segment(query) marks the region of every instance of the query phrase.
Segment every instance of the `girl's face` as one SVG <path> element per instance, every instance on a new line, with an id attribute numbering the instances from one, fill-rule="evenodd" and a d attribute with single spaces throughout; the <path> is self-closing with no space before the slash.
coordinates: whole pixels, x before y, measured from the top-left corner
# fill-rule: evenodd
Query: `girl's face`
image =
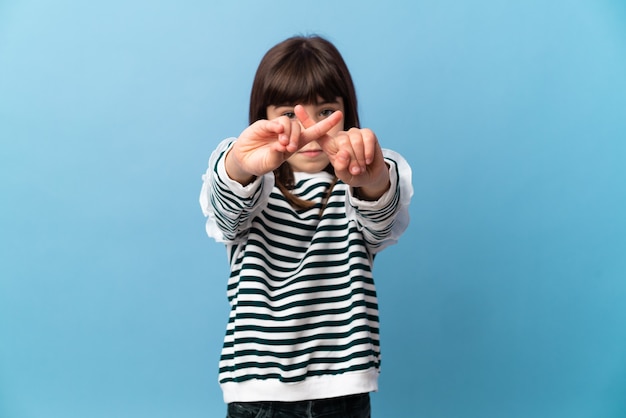
<path id="1" fill-rule="evenodd" d="M 329 163 L 329 159 L 323 151 L 317 141 L 312 141 L 293 154 L 287 161 L 293 170 L 297 172 L 315 173 L 323 171 Z M 333 102 L 327 102 L 319 98 L 317 103 L 303 105 L 303 106 L 310 118 L 316 122 L 326 118 L 335 111 L 340 110 L 343 114 L 344 110 L 343 99 L 339 97 Z M 294 106 L 286 105 L 276 106 L 272 105 L 267 107 L 267 116 L 269 120 L 282 116 L 287 116 L 291 119 L 295 119 Z M 327 133 L 333 135 L 343 130 L 343 118 L 342 121 Z"/>

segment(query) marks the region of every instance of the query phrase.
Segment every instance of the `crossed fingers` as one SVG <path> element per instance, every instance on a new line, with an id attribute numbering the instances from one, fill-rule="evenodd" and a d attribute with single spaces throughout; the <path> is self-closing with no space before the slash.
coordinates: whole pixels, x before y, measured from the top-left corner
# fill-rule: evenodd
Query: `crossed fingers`
<path id="1" fill-rule="evenodd" d="M 302 125 L 304 129 L 300 137 L 304 140 L 303 146 L 326 135 L 333 128 L 342 121 L 343 115 L 341 111 L 336 111 L 326 118 L 316 123 L 308 114 L 301 105 L 296 105 L 294 109 L 296 116 Z"/>
<path id="2" fill-rule="evenodd" d="M 367 166 L 373 161 L 375 153 L 377 140 L 373 132 L 367 129 L 361 129 L 353 128 L 346 132 L 340 132 L 332 136 L 328 136 L 328 131 L 335 125 L 334 118 L 339 112 L 335 112 L 325 119 L 317 123 L 309 116 L 302 106 L 298 105 L 294 108 L 295 114 L 302 125 L 305 129 L 302 136 L 306 133 L 305 141 L 318 140 L 320 144 L 330 159 L 336 171 L 348 171 L 350 175 L 357 176 L 367 171 Z M 329 121 L 329 126 L 322 123 Z"/>

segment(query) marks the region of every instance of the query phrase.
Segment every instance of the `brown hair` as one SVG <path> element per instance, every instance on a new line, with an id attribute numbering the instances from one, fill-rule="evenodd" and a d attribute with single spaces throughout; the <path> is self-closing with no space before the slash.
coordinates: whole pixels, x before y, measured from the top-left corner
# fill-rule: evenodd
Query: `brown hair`
<path id="1" fill-rule="evenodd" d="M 319 97 L 326 101 L 333 102 L 339 97 L 343 98 L 344 110 L 344 129 L 360 127 L 357 109 L 356 93 L 350 73 L 341 55 L 335 46 L 327 40 L 318 36 L 296 36 L 285 40 L 271 48 L 261 60 L 255 76 L 251 92 L 249 115 L 249 124 L 267 117 L 267 107 L 271 105 L 302 104 L 316 103 Z M 314 204 L 300 199 L 288 191 L 294 187 L 293 171 L 286 161 L 274 171 L 277 185 L 292 205 L 299 209 L 309 209 Z M 326 201 L 330 194 L 334 181 L 327 192 Z M 333 174 L 332 166 L 326 169 Z"/>

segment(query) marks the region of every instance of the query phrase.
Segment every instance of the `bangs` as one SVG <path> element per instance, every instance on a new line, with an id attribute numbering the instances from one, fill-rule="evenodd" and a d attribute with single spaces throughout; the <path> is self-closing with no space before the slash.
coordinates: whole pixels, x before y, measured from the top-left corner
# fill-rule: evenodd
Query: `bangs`
<path id="1" fill-rule="evenodd" d="M 294 37 L 277 44 L 266 53 L 258 67 L 253 84 L 250 97 L 249 122 L 251 124 L 258 120 L 267 118 L 267 106 L 293 106 L 297 104 L 316 104 L 320 101 L 332 103 L 341 97 L 344 107 L 344 128 L 359 127 L 356 93 L 349 71 L 341 55 L 331 42 L 319 37 Z"/>
<path id="2" fill-rule="evenodd" d="M 345 83 L 341 80 L 341 76 L 329 66 L 325 65 L 306 49 L 302 54 L 294 54 L 289 56 L 272 71 L 266 81 L 265 91 L 263 95 L 265 101 L 264 106 L 277 105 L 313 104 L 318 102 L 320 98 L 326 102 L 335 102 L 338 97 L 346 97 L 346 93 L 342 87 Z"/>

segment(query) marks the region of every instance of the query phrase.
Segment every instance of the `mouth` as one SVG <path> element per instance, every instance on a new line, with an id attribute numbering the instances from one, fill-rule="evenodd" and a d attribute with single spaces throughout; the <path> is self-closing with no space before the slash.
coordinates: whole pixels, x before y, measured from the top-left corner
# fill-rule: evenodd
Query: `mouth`
<path id="1" fill-rule="evenodd" d="M 298 153 L 307 157 L 315 157 L 320 155 L 324 152 L 320 149 L 317 149 L 313 150 L 303 150 Z"/>

